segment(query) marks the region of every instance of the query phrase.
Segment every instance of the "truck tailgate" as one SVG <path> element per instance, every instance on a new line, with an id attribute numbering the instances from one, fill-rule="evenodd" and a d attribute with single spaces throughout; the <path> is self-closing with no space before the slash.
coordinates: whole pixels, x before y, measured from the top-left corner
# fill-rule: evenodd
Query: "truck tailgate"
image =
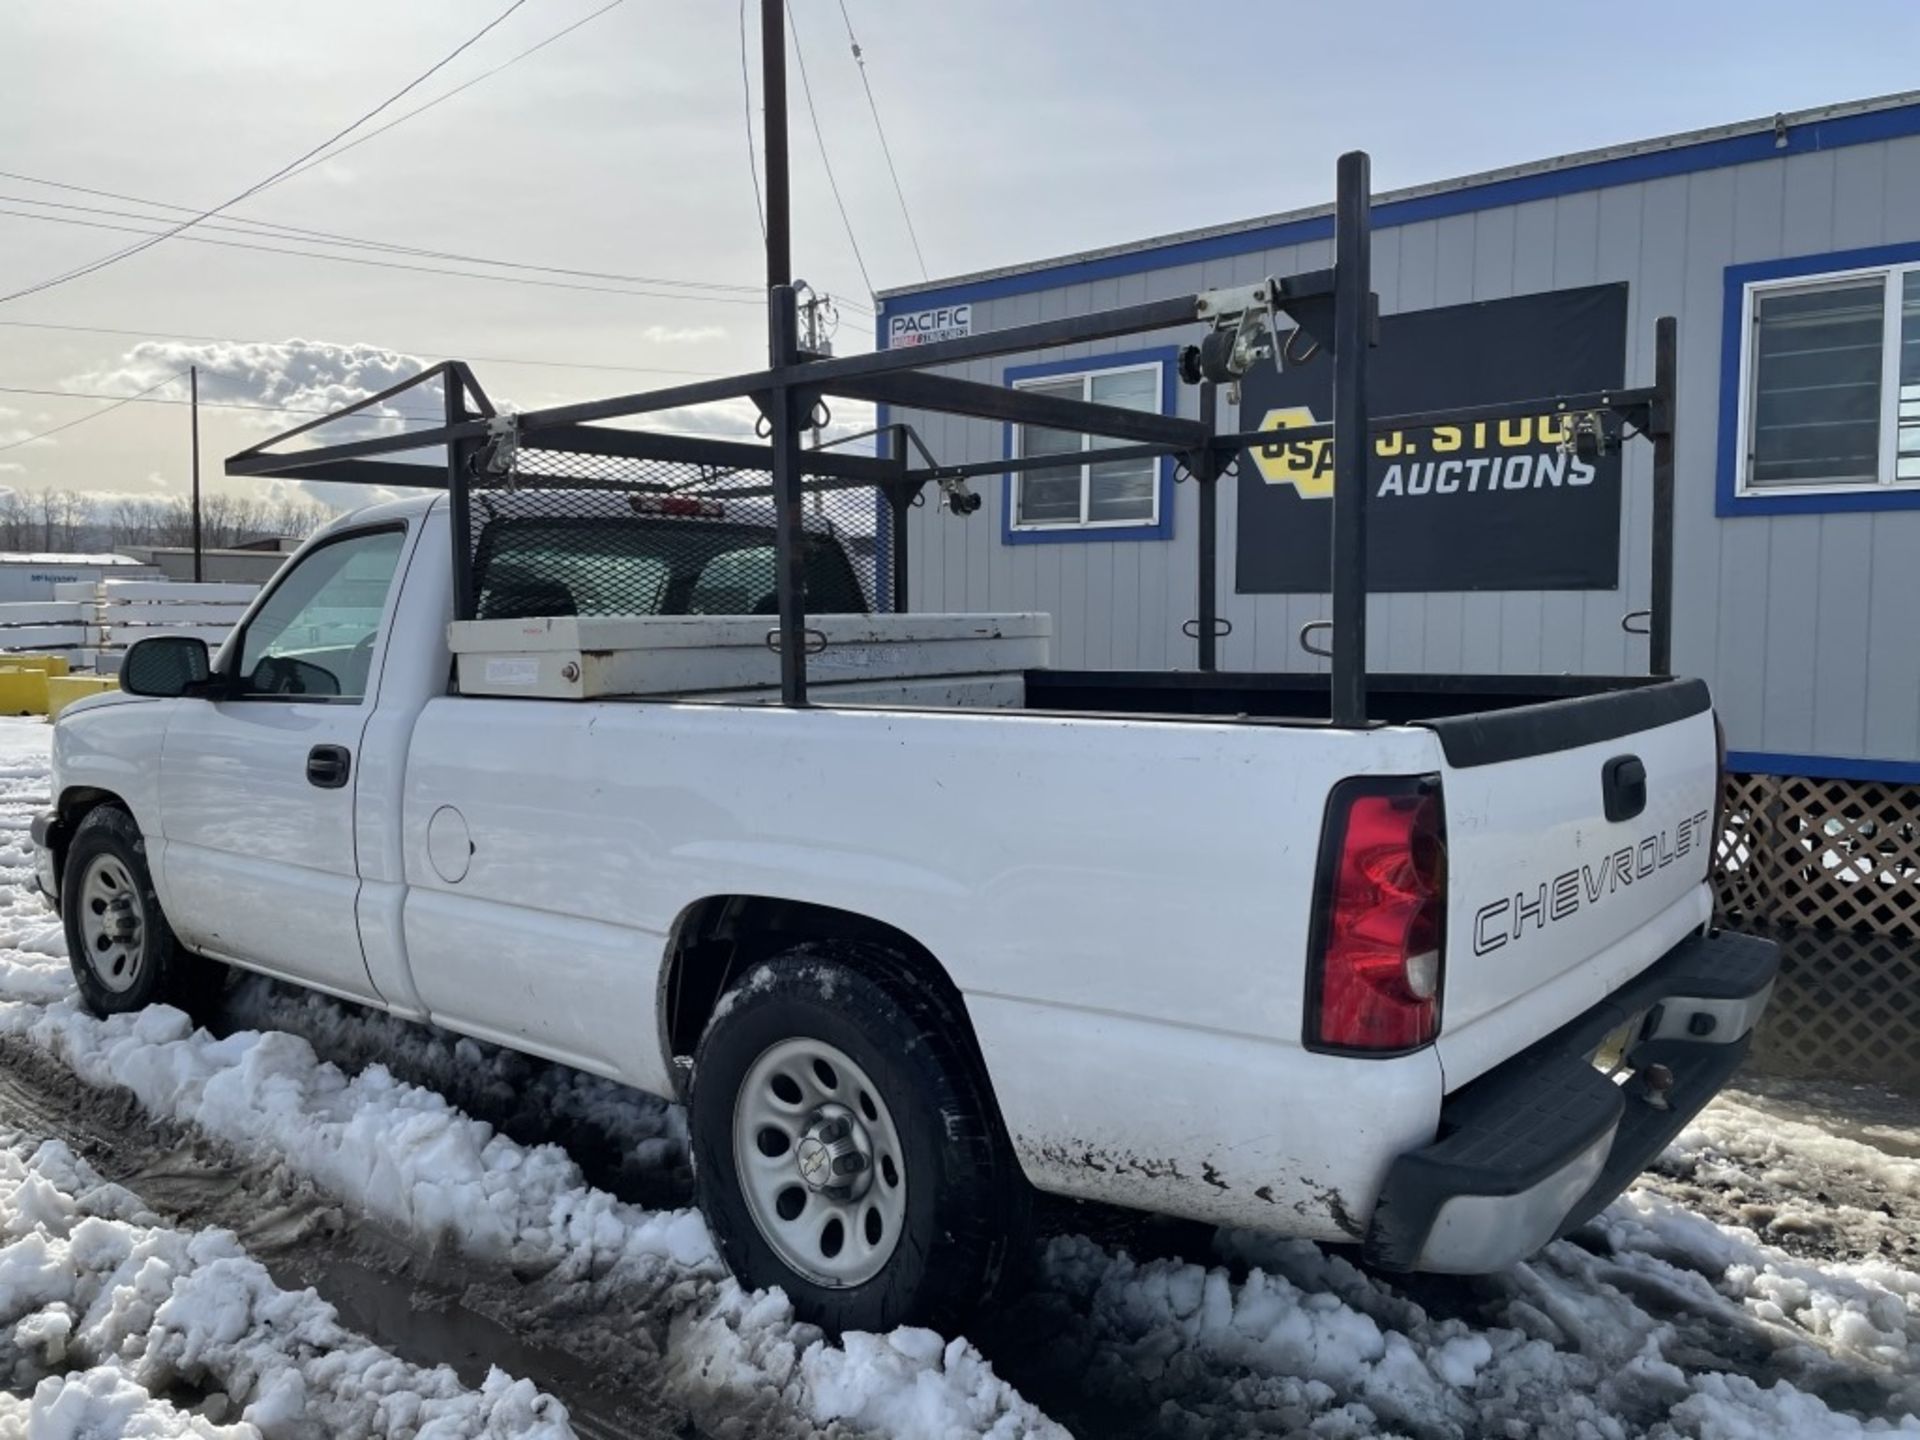
<path id="1" fill-rule="evenodd" d="M 1448 853 L 1448 919 L 1440 1055 L 1450 1090 L 1485 1071 L 1591 1006 L 1644 969 L 1704 921 L 1719 759 L 1707 687 L 1696 681 L 1673 681 L 1613 693 L 1430 722 L 1441 741 Z"/>

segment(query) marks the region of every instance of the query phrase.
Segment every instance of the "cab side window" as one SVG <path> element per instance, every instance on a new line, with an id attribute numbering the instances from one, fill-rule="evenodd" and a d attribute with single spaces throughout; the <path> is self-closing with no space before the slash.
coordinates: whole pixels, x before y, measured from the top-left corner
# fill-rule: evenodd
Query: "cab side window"
<path id="1" fill-rule="evenodd" d="M 296 699 L 364 699 L 374 649 L 404 542 L 404 530 L 394 528 L 348 535 L 313 550 L 286 572 L 249 624 L 242 639 L 238 668 L 245 696 Z"/>

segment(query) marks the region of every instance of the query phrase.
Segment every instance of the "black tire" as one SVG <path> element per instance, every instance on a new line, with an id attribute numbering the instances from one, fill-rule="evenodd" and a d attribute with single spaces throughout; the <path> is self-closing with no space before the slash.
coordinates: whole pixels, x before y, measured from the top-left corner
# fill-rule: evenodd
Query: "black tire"
<path id="1" fill-rule="evenodd" d="M 854 1329 L 884 1332 L 902 1324 L 952 1328 L 990 1299 L 1026 1257 L 1030 1193 L 1004 1134 L 984 1073 L 953 1004 L 915 980 L 898 955 L 878 946 L 849 942 L 806 943 L 746 971 L 722 998 L 698 1046 L 688 1108 L 697 1196 L 726 1264 L 748 1288 L 782 1287 L 799 1317 L 834 1333 Z M 877 1086 L 904 1153 L 905 1200 L 902 1231 L 883 1269 L 862 1283 L 829 1286 L 795 1269 L 766 1239 L 741 1181 L 735 1150 L 735 1118 L 750 1071 L 774 1047 L 793 1040 L 822 1041 L 844 1053 Z"/>
<path id="2" fill-rule="evenodd" d="M 194 954 L 180 946 L 160 906 L 146 861 L 144 837 L 129 813 L 115 805 L 99 805 L 81 822 L 68 848 L 61 882 L 62 916 L 72 966 L 82 1003 L 95 1017 L 134 1012 L 156 1003 L 173 1004 L 200 1022 L 217 1006 L 229 975 L 227 967 Z M 90 905 L 85 890 L 90 872 L 101 863 L 118 878 L 125 878 L 138 910 L 138 941 L 124 957 L 124 968 L 116 975 L 109 966 L 96 967 L 88 958 L 91 951 L 83 910 Z"/>

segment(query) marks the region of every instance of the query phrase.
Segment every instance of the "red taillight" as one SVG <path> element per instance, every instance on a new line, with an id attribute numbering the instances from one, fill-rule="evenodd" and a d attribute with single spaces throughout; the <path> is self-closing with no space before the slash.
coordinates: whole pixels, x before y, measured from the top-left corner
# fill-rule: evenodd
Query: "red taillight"
<path id="1" fill-rule="evenodd" d="M 1308 1042 L 1321 1048 L 1381 1053 L 1399 1053 L 1431 1043 L 1438 1033 L 1445 932 L 1445 858 L 1444 817 L 1437 778 L 1352 779 L 1337 787 L 1330 802 L 1318 890 L 1315 969 L 1310 982 Z"/>

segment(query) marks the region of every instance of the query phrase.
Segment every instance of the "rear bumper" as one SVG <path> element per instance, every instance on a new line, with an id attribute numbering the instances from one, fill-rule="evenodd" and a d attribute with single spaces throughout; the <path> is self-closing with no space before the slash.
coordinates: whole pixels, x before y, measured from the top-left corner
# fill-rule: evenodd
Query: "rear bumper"
<path id="1" fill-rule="evenodd" d="M 1771 941 L 1726 933 L 1688 939 L 1593 1009 L 1451 1096 L 1442 1107 L 1439 1140 L 1398 1157 L 1388 1172 L 1364 1243 L 1368 1260 L 1384 1269 L 1482 1273 L 1503 1269 L 1590 1219 L 1616 1197 L 1722 1087 L 1744 1059 L 1778 973 L 1778 950 Z M 1593 1066 L 1590 1057 L 1603 1040 L 1643 1010 L 1648 1014 L 1626 1061 L 1632 1077 L 1618 1084 Z"/>

